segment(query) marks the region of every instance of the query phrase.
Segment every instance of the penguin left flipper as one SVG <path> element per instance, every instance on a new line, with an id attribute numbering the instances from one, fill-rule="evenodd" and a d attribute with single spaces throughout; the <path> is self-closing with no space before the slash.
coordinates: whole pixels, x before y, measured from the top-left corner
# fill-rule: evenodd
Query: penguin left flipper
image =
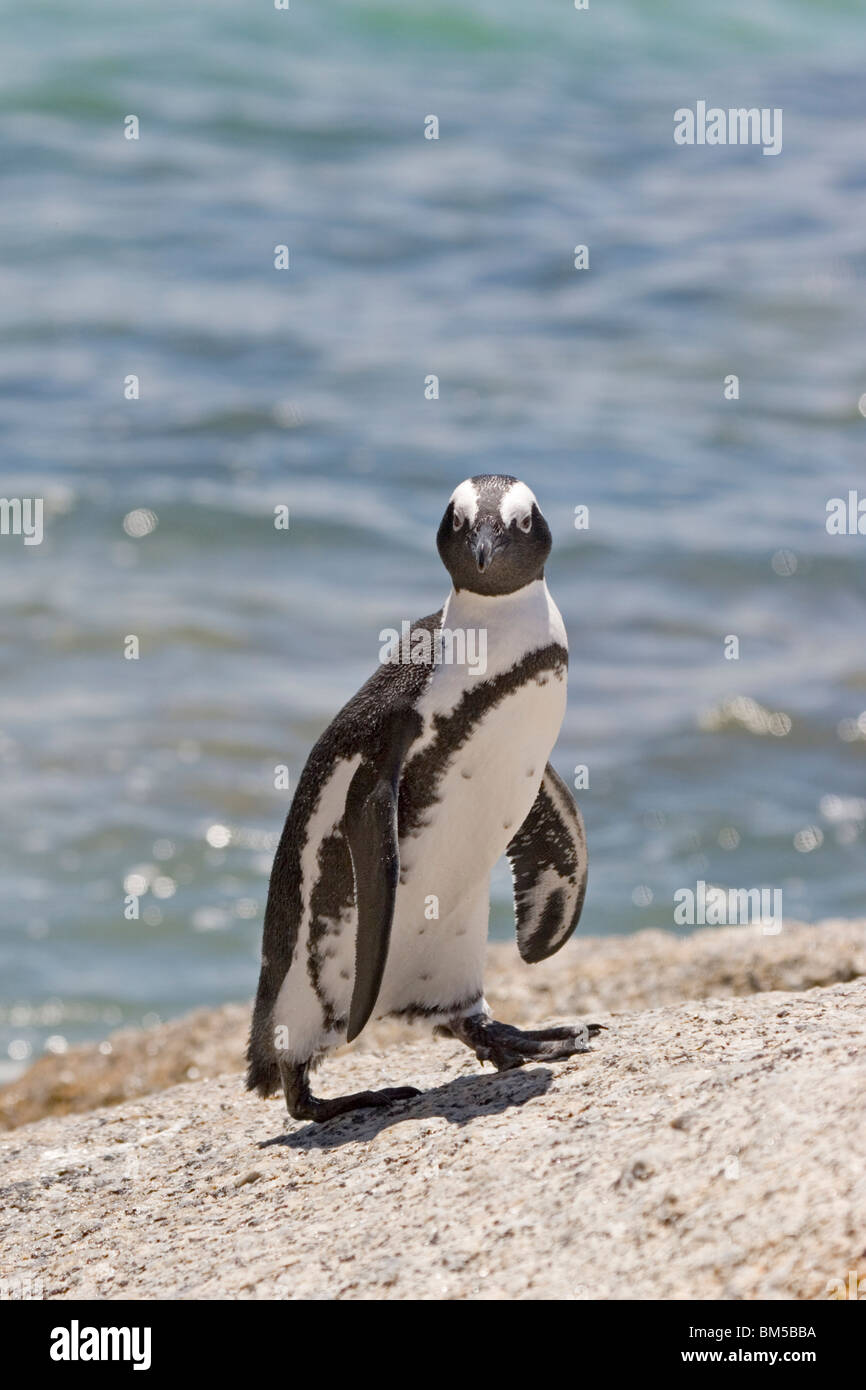
<path id="1" fill-rule="evenodd" d="M 357 915 L 354 986 L 349 1013 L 347 1042 L 357 1037 L 371 1016 L 377 1000 L 387 960 L 400 869 L 397 820 L 399 781 L 405 752 L 417 732 L 418 718 L 411 710 L 390 720 L 386 747 L 378 749 L 376 758 L 363 758 L 352 779 L 346 798 L 344 830 L 352 861 Z"/>
<path id="2" fill-rule="evenodd" d="M 552 955 L 562 947 L 577 926 L 585 896 L 588 862 L 583 821 L 569 789 L 548 763 L 538 793 L 529 814 L 506 848 L 512 870 L 518 947 L 521 957 L 529 963 L 535 963 Z"/>

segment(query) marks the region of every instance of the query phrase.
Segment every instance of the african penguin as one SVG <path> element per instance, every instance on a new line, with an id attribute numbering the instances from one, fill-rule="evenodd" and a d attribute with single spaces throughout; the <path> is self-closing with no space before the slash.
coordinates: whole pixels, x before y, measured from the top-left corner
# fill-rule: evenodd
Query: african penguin
<path id="1" fill-rule="evenodd" d="M 597 1026 L 579 1024 L 527 1032 L 493 1021 L 482 992 L 491 869 L 505 852 L 512 866 L 518 947 L 527 963 L 547 958 L 561 947 L 577 925 L 585 893 L 587 864 L 583 824 L 570 792 L 548 763 L 565 712 L 568 639 L 543 575 L 552 535 L 530 488 L 510 476 L 482 475 L 460 483 L 449 502 L 437 535 L 438 551 L 454 585 L 442 609 L 412 625 L 411 658 L 385 661 L 322 734 L 302 772 L 274 861 L 264 922 L 261 970 L 249 1044 L 247 1086 L 265 1096 L 282 1085 L 291 1116 L 323 1121 L 355 1107 L 380 1105 L 419 1094 L 410 1086 L 322 1100 L 310 1092 L 309 1071 L 328 1051 L 358 1036 L 369 1019 L 387 1016 L 426 1021 L 502 1069 L 584 1052 Z M 486 640 L 486 669 L 464 662 L 460 633 Z"/>

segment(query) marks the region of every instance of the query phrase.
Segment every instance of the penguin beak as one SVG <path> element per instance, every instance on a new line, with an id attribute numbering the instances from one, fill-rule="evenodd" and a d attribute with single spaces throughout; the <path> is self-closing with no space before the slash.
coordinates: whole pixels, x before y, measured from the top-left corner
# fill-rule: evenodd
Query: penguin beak
<path id="1" fill-rule="evenodd" d="M 501 540 L 492 524 L 487 521 L 481 521 L 469 536 L 469 547 L 479 572 L 483 574 L 489 567 L 494 555 L 501 547 Z"/>

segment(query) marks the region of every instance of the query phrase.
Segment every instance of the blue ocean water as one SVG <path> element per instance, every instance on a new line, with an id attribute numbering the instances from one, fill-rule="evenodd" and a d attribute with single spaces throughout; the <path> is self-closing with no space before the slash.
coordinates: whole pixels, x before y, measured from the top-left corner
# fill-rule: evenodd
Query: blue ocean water
<path id="1" fill-rule="evenodd" d="M 673 924 L 673 892 L 697 882 L 782 888 L 786 915 L 807 920 L 863 913 L 866 740 L 864 537 L 827 535 L 826 500 L 866 486 L 864 231 L 866 216 L 862 7 L 819 0 L 595 4 L 581 13 L 563 0 L 293 4 L 287 13 L 260 3 L 18 3 L 4 5 L 0 419 L 4 496 L 45 498 L 43 544 L 0 536 L 0 743 L 4 792 L 0 806 L 0 1053 L 7 1071 L 48 1048 L 253 992 L 268 868 L 291 794 L 273 786 L 277 764 L 294 780 L 317 733 L 376 665 L 380 630 L 438 608 L 448 588 L 433 537 L 451 489 L 473 472 L 510 471 L 533 486 L 555 534 L 548 579 L 571 634 L 570 703 L 554 762 L 566 777 L 581 763 L 592 873 L 583 929 L 597 934 Z M 673 112 L 696 103 L 783 109 L 783 151 L 673 144 Z M 492 934 L 511 932 L 508 874 L 495 873 Z M 139 921 L 123 917 L 129 887 L 143 889 Z M 274 246 L 289 246 L 290 270 L 274 270 Z M 126 636 L 140 638 L 140 660 L 123 659 Z M 589 269 L 574 270 L 575 245 L 589 246 Z M 726 636 L 739 636 L 740 660 L 724 659 Z M 278 505 L 291 509 L 288 532 L 272 525 Z M 589 507 L 589 530 L 574 529 L 575 507 Z M 423 138 L 427 115 L 439 117 L 439 140 Z M 739 376 L 739 400 L 724 399 L 727 375 Z M 141 398 L 125 400 L 124 379 L 135 374 Z M 424 399 L 428 375 L 439 376 L 439 400 Z M 123 137 L 128 115 L 139 117 L 139 140 Z"/>

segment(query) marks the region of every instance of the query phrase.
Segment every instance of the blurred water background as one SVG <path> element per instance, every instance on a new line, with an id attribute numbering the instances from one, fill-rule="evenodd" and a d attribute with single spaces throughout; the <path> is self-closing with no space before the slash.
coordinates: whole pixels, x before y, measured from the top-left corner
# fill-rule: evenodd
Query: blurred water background
<path id="1" fill-rule="evenodd" d="M 675 889 L 706 882 L 782 888 L 787 916 L 863 914 L 866 735 L 864 538 L 827 535 L 826 500 L 864 486 L 866 107 L 862 6 L 837 0 L 736 0 L 723 6 L 622 0 L 577 13 L 566 0 L 471 0 L 271 6 L 266 3 L 4 3 L 1 409 L 4 496 L 45 497 L 44 543 L 2 537 L 0 1048 L 4 1076 L 43 1050 L 253 992 L 269 864 L 291 794 L 273 787 L 278 763 L 296 776 L 317 733 L 376 665 L 380 630 L 439 607 L 447 588 L 433 536 L 452 487 L 473 472 L 511 471 L 533 486 L 555 534 L 548 579 L 570 629 L 570 709 L 553 761 L 565 776 L 587 763 L 591 786 L 580 794 L 591 845 L 590 893 L 581 929 L 595 934 L 671 925 Z M 784 152 L 674 145 L 673 111 L 696 103 L 783 108 Z M 508 874 L 495 873 L 492 934 L 512 932 Z M 128 890 L 141 892 L 139 921 L 123 917 Z M 290 246 L 291 270 L 274 270 L 274 245 Z M 573 269 L 574 245 L 590 246 L 590 269 Z M 723 399 L 726 374 L 740 376 L 740 400 Z M 124 400 L 124 377 L 140 376 L 140 400 Z M 740 661 L 723 659 L 726 635 L 740 637 Z M 140 660 L 123 659 L 126 635 L 140 637 Z M 289 532 L 273 528 L 278 504 L 291 508 Z M 426 115 L 439 116 L 440 140 L 423 139 Z M 140 117 L 139 141 L 123 138 L 126 115 Z M 572 526 L 579 504 L 590 506 L 589 531 Z M 424 378 L 437 374 L 441 398 L 425 400 Z"/>

